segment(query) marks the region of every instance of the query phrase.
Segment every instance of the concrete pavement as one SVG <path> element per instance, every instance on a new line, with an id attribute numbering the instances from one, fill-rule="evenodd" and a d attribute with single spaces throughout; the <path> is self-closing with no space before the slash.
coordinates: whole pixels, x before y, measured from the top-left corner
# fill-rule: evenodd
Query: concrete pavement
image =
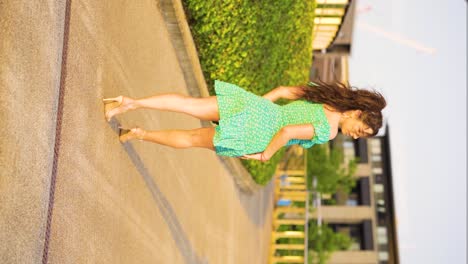
<path id="1" fill-rule="evenodd" d="M 0 1 L 0 123 L 3 132 L 0 138 L 0 263 L 38 263 L 41 259 L 43 250 L 45 226 L 54 149 L 57 105 L 61 68 L 61 56 L 63 44 L 64 14 L 65 6 L 64 2 L 49 0 L 42 3 L 27 3 L 23 1 Z"/>
<path id="2" fill-rule="evenodd" d="M 48 256 L 48 263 L 266 263 L 270 238 L 273 182 L 251 196 L 242 192 L 214 152 L 204 149 L 189 149 L 183 150 L 137 141 L 122 145 L 118 142 L 117 123 L 130 127 L 138 125 L 147 129 L 191 129 L 200 127 L 200 122 L 192 117 L 177 113 L 143 110 L 126 113 L 109 123 L 105 122 L 101 99 L 122 94 L 138 98 L 160 93 L 174 92 L 190 94 L 157 1 L 108 1 L 72 0 L 71 10 L 62 125 Z M 41 263 L 44 244 L 55 136 L 56 116 L 62 57 L 65 2 L 49 1 L 43 5 L 9 3 L 0 2 L 0 32 L 2 39 L 0 48 L 1 122 L 3 129 L 0 154 L 0 259 L 2 263 Z"/>

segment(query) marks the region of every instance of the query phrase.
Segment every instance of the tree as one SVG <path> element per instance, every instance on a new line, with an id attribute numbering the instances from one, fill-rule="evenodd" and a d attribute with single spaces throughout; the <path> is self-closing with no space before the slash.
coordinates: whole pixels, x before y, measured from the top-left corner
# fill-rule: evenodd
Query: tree
<path id="1" fill-rule="evenodd" d="M 356 180 L 353 176 L 357 168 L 357 163 L 355 159 L 351 160 L 348 164 L 343 165 L 344 155 L 342 151 L 337 149 L 332 149 L 331 151 L 327 151 L 327 145 L 317 145 L 307 150 L 307 166 L 308 188 L 312 190 L 312 181 L 314 176 L 317 177 L 317 191 L 323 193 L 335 193 L 339 189 L 348 194 L 356 184 Z"/>
<path id="2" fill-rule="evenodd" d="M 318 264 L 324 264 L 329 258 L 334 251 L 341 250 L 348 250 L 354 240 L 348 236 L 349 235 L 334 232 L 330 227 L 325 224 L 319 227 L 315 222 L 311 221 L 309 223 L 309 248 L 312 252 L 309 251 L 309 263 Z"/>
<path id="3" fill-rule="evenodd" d="M 338 189 L 343 192 L 349 194 L 352 189 L 356 184 L 356 178 L 353 177 L 357 168 L 357 163 L 355 159 L 351 160 L 348 164 L 343 164 L 344 155 L 341 149 L 333 149 L 328 152 L 327 145 L 317 145 L 307 150 L 307 166 L 308 188 L 311 189 L 313 177 L 317 177 L 317 191 L 323 193 L 336 193 Z M 345 250 L 349 248 L 353 240 L 348 235 L 341 233 L 336 233 L 329 227 L 325 224 L 319 227 L 314 221 L 309 221 L 309 249 L 313 251 L 309 253 L 309 262 L 315 264 L 324 264 L 333 252 L 339 250 Z"/>

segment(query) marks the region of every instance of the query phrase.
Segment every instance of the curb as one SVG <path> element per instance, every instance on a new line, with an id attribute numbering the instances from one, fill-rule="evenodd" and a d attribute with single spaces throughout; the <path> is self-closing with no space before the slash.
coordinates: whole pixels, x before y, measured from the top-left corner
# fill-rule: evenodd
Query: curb
<path id="1" fill-rule="evenodd" d="M 205 79 L 203 75 L 196 48 L 185 14 L 181 0 L 159 0 L 159 6 L 160 10 L 163 15 L 167 29 L 176 53 L 190 95 L 196 97 L 207 97 L 209 94 Z M 256 183 L 248 171 L 244 167 L 239 159 L 225 156 L 218 156 L 222 163 L 233 177 L 235 182 L 244 193 L 253 194 L 257 191 L 264 187 Z M 202 127 L 212 127 L 213 123 L 206 121 L 201 121 Z"/>

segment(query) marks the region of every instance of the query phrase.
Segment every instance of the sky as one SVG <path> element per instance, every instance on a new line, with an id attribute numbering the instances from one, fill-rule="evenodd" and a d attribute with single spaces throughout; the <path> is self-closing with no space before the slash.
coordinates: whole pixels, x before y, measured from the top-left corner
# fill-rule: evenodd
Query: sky
<path id="1" fill-rule="evenodd" d="M 465 0 L 436 1 L 432 0 L 358 0 L 349 70 L 351 84 L 358 87 L 376 89 L 386 97 L 388 105 L 383 112 L 389 126 L 392 167 L 400 260 L 402 264 L 466 263 L 466 80 L 466 19 L 467 5 Z"/>

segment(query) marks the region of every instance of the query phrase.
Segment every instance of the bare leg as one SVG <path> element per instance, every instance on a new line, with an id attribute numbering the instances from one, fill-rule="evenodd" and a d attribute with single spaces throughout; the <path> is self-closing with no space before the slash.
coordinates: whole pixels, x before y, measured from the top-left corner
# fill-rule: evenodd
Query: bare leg
<path id="1" fill-rule="evenodd" d="M 219 115 L 217 97 L 213 96 L 201 98 L 192 97 L 181 94 L 171 94 L 162 94 L 140 99 L 131 99 L 133 98 L 123 96 L 121 105 L 117 100 L 106 106 L 106 117 L 109 121 L 114 115 L 126 112 L 126 111 L 141 108 L 157 109 L 157 110 L 178 112 L 188 114 L 201 120 L 214 121 L 219 121 Z"/>
<path id="2" fill-rule="evenodd" d="M 145 108 L 184 113 L 203 120 L 214 121 L 219 121 L 219 116 L 217 100 L 216 96 L 212 96 L 208 97 L 200 98 L 193 97 L 180 94 L 163 94 L 161 95 L 157 95 L 146 98 L 135 100 L 135 106 L 138 108 Z"/>
<path id="3" fill-rule="evenodd" d="M 164 130 L 146 131 L 140 128 L 134 128 L 128 133 L 124 134 L 120 136 L 120 141 L 125 142 L 132 139 L 138 139 L 168 146 L 175 148 L 181 148 L 200 147 L 215 150 L 214 146 L 212 142 L 214 136 L 215 130 L 213 127 L 209 127 L 205 128 L 202 128 L 190 130 Z"/>

